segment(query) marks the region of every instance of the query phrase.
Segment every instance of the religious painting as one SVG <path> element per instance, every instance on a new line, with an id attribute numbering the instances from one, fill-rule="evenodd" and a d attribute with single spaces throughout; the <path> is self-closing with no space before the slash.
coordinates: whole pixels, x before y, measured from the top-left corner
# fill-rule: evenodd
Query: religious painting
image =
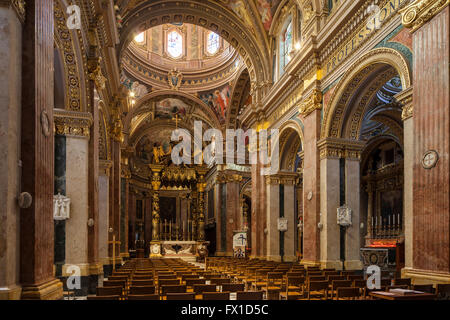
<path id="1" fill-rule="evenodd" d="M 262 0 L 257 0 L 257 6 L 259 13 L 260 13 L 262 22 L 265 30 L 269 32 L 272 22 L 272 20 L 271 3 L 269 3 L 274 1 Z"/>
<path id="2" fill-rule="evenodd" d="M 160 163 L 166 156 L 170 157 L 172 149 L 171 139 L 172 129 L 160 129 L 156 132 L 153 132 L 143 137 L 139 142 L 136 147 L 136 154 L 142 162 L 147 164 L 154 163 Z"/>
<path id="3" fill-rule="evenodd" d="M 222 0 L 222 2 L 226 4 L 228 7 L 230 9 L 242 20 L 247 27 L 249 27 L 253 34 L 254 32 L 255 34 L 254 29 L 251 20 L 244 3 L 242 0 Z"/>
<path id="4" fill-rule="evenodd" d="M 126 72 L 122 72 L 120 79 L 120 82 L 129 90 L 133 92 L 134 92 L 136 98 L 140 98 L 147 94 L 149 90 L 148 90 L 147 86 L 143 84 L 138 81 L 133 80 L 124 73 Z"/>
<path id="5" fill-rule="evenodd" d="M 207 92 L 200 94 L 200 98 L 209 106 L 213 109 L 213 111 L 218 115 L 220 122 L 225 122 L 226 116 L 226 112 L 230 103 L 231 97 L 231 89 L 228 84 L 220 88 Z"/>
<path id="6" fill-rule="evenodd" d="M 161 214 L 160 215 L 161 221 L 165 221 L 165 220 L 169 221 L 176 222 L 176 199 L 178 198 L 170 197 L 159 197 L 160 209 Z"/>
<path id="7" fill-rule="evenodd" d="M 383 225 L 393 225 L 394 223 L 399 224 L 398 223 L 403 211 L 403 207 L 402 203 L 403 201 L 402 194 L 402 190 L 391 190 L 387 191 L 381 192 L 381 213 L 382 221 Z"/>
<path id="8" fill-rule="evenodd" d="M 188 109 L 188 105 L 182 101 L 178 99 L 172 98 L 167 98 L 162 100 L 157 103 L 156 108 L 155 118 L 164 119 L 168 119 L 170 120 L 175 118 L 180 119 L 184 118 L 186 115 L 186 110 Z"/>

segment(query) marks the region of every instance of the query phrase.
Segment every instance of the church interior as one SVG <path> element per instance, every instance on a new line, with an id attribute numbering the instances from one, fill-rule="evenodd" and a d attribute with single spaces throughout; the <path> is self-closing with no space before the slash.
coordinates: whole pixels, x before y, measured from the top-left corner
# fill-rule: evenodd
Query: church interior
<path id="1" fill-rule="evenodd" d="M 0 0 L 0 109 L 0 300 L 421 300 L 450 299 L 450 110 L 449 106 L 450 0 L 96 0 Z M 199 130 L 201 142 L 196 144 Z"/>

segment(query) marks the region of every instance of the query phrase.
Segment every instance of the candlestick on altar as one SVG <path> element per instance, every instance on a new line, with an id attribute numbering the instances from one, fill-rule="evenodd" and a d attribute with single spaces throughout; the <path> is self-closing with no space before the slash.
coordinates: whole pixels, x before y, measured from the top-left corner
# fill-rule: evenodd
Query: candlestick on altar
<path id="1" fill-rule="evenodd" d="M 169 224 L 169 238 L 171 242 L 172 240 L 172 221 L 170 221 Z"/>

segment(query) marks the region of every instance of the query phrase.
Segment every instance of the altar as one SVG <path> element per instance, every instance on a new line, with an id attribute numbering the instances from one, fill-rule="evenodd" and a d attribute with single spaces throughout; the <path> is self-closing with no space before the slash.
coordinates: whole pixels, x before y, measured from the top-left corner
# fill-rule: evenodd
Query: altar
<path id="1" fill-rule="evenodd" d="M 161 252 L 162 258 L 179 258 L 191 262 L 195 262 L 197 257 L 199 254 L 199 250 L 203 250 L 204 246 L 210 244 L 204 241 L 200 242 L 194 241 L 161 241 Z"/>

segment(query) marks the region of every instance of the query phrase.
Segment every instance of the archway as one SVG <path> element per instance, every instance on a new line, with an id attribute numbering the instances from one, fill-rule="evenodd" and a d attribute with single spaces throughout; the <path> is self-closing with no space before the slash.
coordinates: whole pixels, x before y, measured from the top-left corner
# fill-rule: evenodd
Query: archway
<path id="1" fill-rule="evenodd" d="M 279 200 L 282 204 L 280 207 L 280 217 L 287 217 L 288 225 L 288 229 L 280 238 L 280 254 L 283 260 L 301 259 L 303 252 L 303 172 L 303 132 L 301 126 L 295 121 L 292 120 L 285 123 L 280 129 L 279 141 L 280 153 L 280 169 L 279 173 L 280 179 L 280 191 Z"/>
<path id="2" fill-rule="evenodd" d="M 380 267 L 393 271 L 395 266 L 399 270 L 404 239 L 403 228 L 400 223 L 403 222 L 403 123 L 401 117 L 402 107 L 396 100 L 395 96 L 411 85 L 409 67 L 405 59 L 395 50 L 382 48 L 370 51 L 358 60 L 349 70 L 338 84 L 332 97 L 329 106 L 324 115 L 324 125 L 322 129 L 322 138 L 332 144 L 337 144 L 342 152 L 338 153 L 340 158 L 338 165 L 340 169 L 338 176 L 341 185 L 337 199 L 336 207 L 347 206 L 352 210 L 352 224 L 331 232 L 336 236 L 340 235 L 340 257 L 333 257 L 344 262 L 345 268 L 356 269 L 361 268 L 360 253 L 364 267 L 373 263 L 376 256 Z M 372 250 L 376 247 L 382 250 Z"/>

